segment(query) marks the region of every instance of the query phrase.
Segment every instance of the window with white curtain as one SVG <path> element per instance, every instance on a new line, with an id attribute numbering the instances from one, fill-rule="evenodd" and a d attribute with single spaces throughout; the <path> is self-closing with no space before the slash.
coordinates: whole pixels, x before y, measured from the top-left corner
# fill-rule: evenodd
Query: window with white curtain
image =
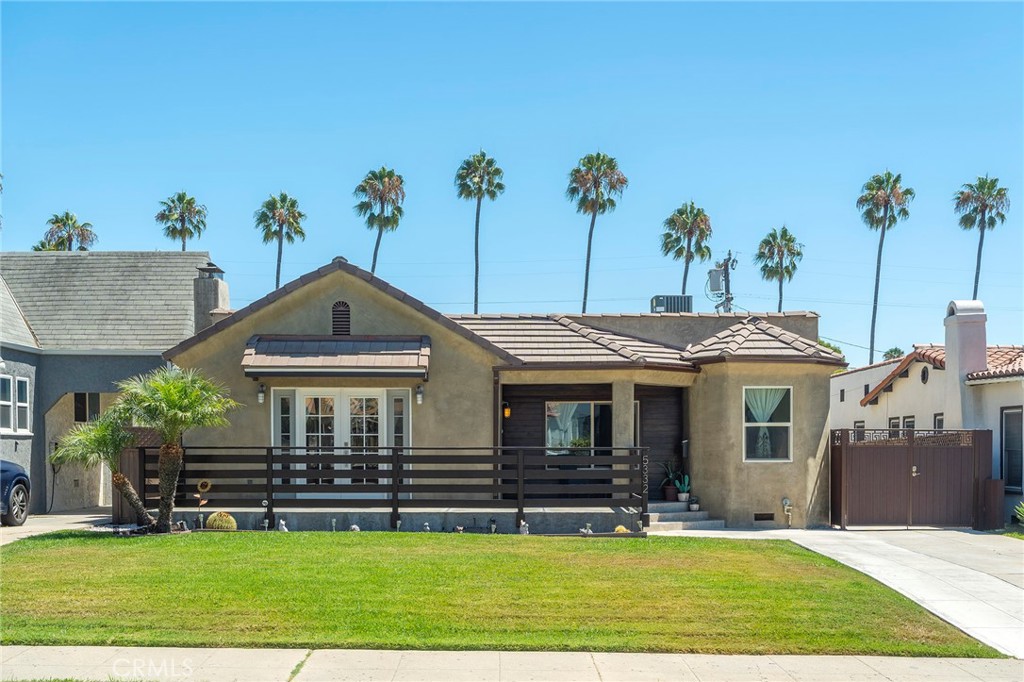
<path id="1" fill-rule="evenodd" d="M 792 387 L 744 387 L 744 461 L 788 461 L 792 459 Z"/>

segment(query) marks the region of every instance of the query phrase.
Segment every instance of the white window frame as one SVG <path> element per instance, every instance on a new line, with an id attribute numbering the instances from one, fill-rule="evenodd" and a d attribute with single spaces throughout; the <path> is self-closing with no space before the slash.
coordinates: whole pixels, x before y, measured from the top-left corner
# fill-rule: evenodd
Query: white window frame
<path id="1" fill-rule="evenodd" d="M 594 427 L 593 422 L 594 406 L 599 405 L 605 405 L 612 406 L 614 401 L 600 400 L 596 401 L 592 400 L 546 400 L 544 403 L 544 412 L 545 454 L 550 455 L 550 452 L 554 450 L 548 446 L 546 441 L 547 427 L 547 407 L 551 404 L 564 404 L 568 403 L 577 404 L 589 404 L 591 407 L 591 446 L 593 449 L 593 431 Z M 634 447 L 640 447 L 640 401 L 637 399 L 633 399 L 633 410 L 634 422 L 633 435 Z M 614 439 L 614 425 L 613 427 L 613 441 Z M 547 468 L 554 468 L 551 464 Z M 614 449 L 614 445 L 609 447 Z"/>
<path id="2" fill-rule="evenodd" d="M 916 430 L 916 415 L 909 415 L 902 417 L 902 428 L 905 430 Z"/>
<path id="3" fill-rule="evenodd" d="M 794 431 L 793 427 L 794 405 L 794 395 L 793 386 L 789 386 L 743 386 L 742 397 L 740 408 L 741 412 L 741 452 L 744 463 L 764 463 L 768 464 L 793 463 L 793 443 Z M 789 391 L 790 421 L 786 423 L 778 422 L 746 422 L 746 393 L 748 389 L 785 389 Z M 789 428 L 788 449 L 788 458 L 784 459 L 778 458 L 747 458 L 746 435 L 747 428 L 752 426 L 778 427 L 783 426 Z"/>
<path id="4" fill-rule="evenodd" d="M 32 417 L 31 413 L 30 384 L 29 379 L 25 377 L 16 377 L 14 384 L 14 390 L 12 394 L 12 399 L 14 406 L 12 423 L 15 431 L 31 436 L 31 423 Z M 26 419 L 26 423 L 22 425 L 18 419 L 19 408 L 25 407 Z M 18 401 L 18 387 L 23 384 L 25 387 L 25 402 Z"/>
<path id="5" fill-rule="evenodd" d="M 10 426 L 6 428 L 0 428 L 0 432 L 7 433 L 16 433 L 16 421 L 14 405 L 15 403 L 15 386 L 14 377 L 10 375 L 0 375 L 0 382 L 6 381 L 9 385 L 9 400 L 2 400 L 2 394 L 0 394 L 0 413 L 6 410 L 9 414 L 9 422 Z"/>

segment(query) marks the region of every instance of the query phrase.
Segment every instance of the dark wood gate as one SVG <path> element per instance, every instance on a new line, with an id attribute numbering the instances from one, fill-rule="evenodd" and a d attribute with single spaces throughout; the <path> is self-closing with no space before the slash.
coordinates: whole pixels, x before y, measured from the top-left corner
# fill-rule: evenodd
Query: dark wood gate
<path id="1" fill-rule="evenodd" d="M 845 528 L 852 526 L 906 526 L 987 527 L 992 524 L 992 509 L 997 503 L 985 481 L 991 480 L 991 431 L 946 431 L 899 429 L 841 429 L 831 433 L 831 524 Z"/>

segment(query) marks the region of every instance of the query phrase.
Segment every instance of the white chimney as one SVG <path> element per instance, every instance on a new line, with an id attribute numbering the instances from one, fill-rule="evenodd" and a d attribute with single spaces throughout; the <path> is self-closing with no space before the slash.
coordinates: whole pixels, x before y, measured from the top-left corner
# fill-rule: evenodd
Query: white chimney
<path id="1" fill-rule="evenodd" d="M 981 424 L 973 389 L 965 384 L 966 376 L 970 373 L 987 369 L 987 356 L 986 315 L 981 301 L 970 300 L 966 301 L 951 301 L 948 306 L 945 321 L 945 377 L 947 382 L 944 417 L 946 428 L 958 428 L 971 429 Z"/>

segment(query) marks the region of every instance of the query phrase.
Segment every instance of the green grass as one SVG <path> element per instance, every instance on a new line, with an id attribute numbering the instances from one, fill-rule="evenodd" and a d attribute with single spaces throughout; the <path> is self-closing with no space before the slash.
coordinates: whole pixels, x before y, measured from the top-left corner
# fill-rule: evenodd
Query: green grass
<path id="1" fill-rule="evenodd" d="M 406 533 L 247 533 L 119 538 L 91 532 L 66 532 L 24 539 L 0 549 L 3 567 L 3 644 L 212 646 L 631 651 L 726 653 L 853 654 L 993 657 L 996 653 L 872 579 L 788 542 L 723 540 L 698 538 L 600 539 Z"/>

